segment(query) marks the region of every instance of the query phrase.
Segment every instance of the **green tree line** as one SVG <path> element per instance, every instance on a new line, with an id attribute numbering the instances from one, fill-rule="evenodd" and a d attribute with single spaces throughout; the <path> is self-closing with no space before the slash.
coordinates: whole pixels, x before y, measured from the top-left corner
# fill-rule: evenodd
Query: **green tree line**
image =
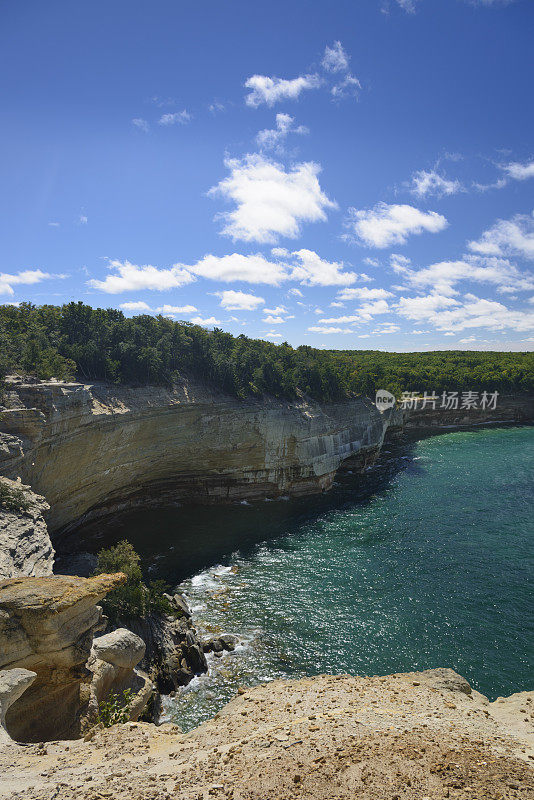
<path id="1" fill-rule="evenodd" d="M 36 376 L 40 378 L 76 379 L 87 382 L 100 381 L 133 385 L 152 384 L 170 386 L 181 376 L 194 377 L 224 392 L 240 398 L 266 394 L 281 398 L 293 399 L 303 393 L 317 400 L 334 401 L 362 393 L 373 394 L 377 388 L 389 389 L 399 396 L 402 391 L 478 390 L 525 391 L 534 390 L 534 353 L 442 351 L 419 353 L 393 353 L 365 350 L 320 350 L 305 345 L 293 348 L 286 342 L 278 345 L 240 335 L 236 337 L 218 328 L 210 331 L 186 321 L 174 322 L 162 316 L 140 315 L 129 319 L 116 309 L 95 309 L 80 302 L 72 302 L 62 306 L 22 304 L 18 306 L 0 306 L 0 379 L 12 372 Z"/>

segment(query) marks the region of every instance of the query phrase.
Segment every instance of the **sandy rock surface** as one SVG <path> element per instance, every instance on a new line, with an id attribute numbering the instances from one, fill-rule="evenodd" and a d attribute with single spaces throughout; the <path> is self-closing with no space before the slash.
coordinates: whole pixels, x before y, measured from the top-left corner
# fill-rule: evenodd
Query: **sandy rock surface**
<path id="1" fill-rule="evenodd" d="M 90 741 L 60 742 L 24 746 L 9 744 L 0 750 L 2 777 L 0 797 L 23 800 L 115 800 L 209 800 L 216 797 L 237 800 L 275 800 L 306 798 L 310 800 L 389 800 L 453 798 L 473 800 L 534 797 L 534 691 L 493 703 L 469 689 L 465 681 L 450 670 L 432 670 L 424 672 L 369 678 L 324 676 L 294 681 L 278 681 L 243 691 L 213 719 L 185 735 L 172 725 L 128 724 L 98 732 Z"/>

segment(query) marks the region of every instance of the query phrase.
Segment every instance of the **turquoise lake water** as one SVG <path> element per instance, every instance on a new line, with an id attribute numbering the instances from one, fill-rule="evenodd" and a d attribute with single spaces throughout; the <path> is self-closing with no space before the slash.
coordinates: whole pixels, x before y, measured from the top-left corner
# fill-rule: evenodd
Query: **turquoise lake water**
<path id="1" fill-rule="evenodd" d="M 166 705 L 166 713 L 186 730 L 211 716 L 235 694 L 237 687 L 277 678 L 329 673 L 380 674 L 449 665 L 467 678 L 473 686 L 491 698 L 534 687 L 533 649 L 534 501 L 534 427 L 489 428 L 452 432 L 419 441 L 386 444 L 379 464 L 362 475 L 342 475 L 332 492 L 321 497 L 218 508 L 177 509 L 133 515 L 123 520 L 116 536 L 127 536 L 151 565 L 151 572 L 176 584 L 187 594 L 201 632 L 234 632 L 242 641 L 236 652 L 210 661 L 210 675 L 197 678 Z"/>

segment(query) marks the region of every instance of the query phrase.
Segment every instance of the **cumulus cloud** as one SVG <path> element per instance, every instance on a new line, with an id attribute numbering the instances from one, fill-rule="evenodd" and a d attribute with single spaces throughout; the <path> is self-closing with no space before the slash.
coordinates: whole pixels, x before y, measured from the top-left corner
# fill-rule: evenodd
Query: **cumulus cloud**
<path id="1" fill-rule="evenodd" d="M 358 274 L 351 272 L 343 272 L 343 262 L 331 262 L 321 259 L 319 255 L 314 251 L 306 249 L 302 249 L 292 253 L 301 263 L 293 268 L 291 275 L 292 278 L 298 280 L 305 285 L 314 286 L 333 286 L 337 285 L 346 286 L 358 281 Z"/>
<path id="2" fill-rule="evenodd" d="M 435 169 L 416 171 L 412 176 L 409 186 L 410 192 L 419 198 L 435 195 L 439 197 L 444 196 L 449 196 L 457 193 L 463 191 L 462 184 L 457 179 L 451 180 L 439 174 Z"/>
<path id="3" fill-rule="evenodd" d="M 185 315 L 187 316 L 198 311 L 196 307 L 192 305 L 176 306 L 165 304 L 162 306 L 157 308 L 155 312 L 165 315 L 177 316 L 178 315 Z"/>
<path id="4" fill-rule="evenodd" d="M 266 284 L 276 286 L 290 277 L 285 265 L 267 260 L 261 254 L 249 255 L 234 253 L 220 257 L 212 255 L 207 255 L 194 265 L 187 268 L 193 273 L 201 277 L 224 282 L 241 281 L 249 283 Z"/>
<path id="5" fill-rule="evenodd" d="M 234 310 L 251 311 L 256 309 L 265 302 L 264 298 L 252 294 L 231 290 L 214 293 L 220 298 L 220 305 L 227 310 Z"/>
<path id="6" fill-rule="evenodd" d="M 468 246 L 471 251 L 482 255 L 497 256 L 518 256 L 528 259 L 534 259 L 534 212 L 530 215 L 523 215 L 519 214 L 508 220 L 498 220 L 491 228 L 484 232 L 479 240 L 469 242 Z"/>
<path id="7" fill-rule="evenodd" d="M 362 287 L 358 288 L 348 288 L 337 293 L 337 298 L 342 301 L 349 301 L 354 299 L 367 300 L 386 299 L 394 296 L 392 293 L 382 288 L 369 289 L 368 287 Z"/>
<path id="8" fill-rule="evenodd" d="M 190 321 L 195 324 L 205 327 L 210 327 L 220 325 L 221 321 L 212 316 L 213 317 L 203 318 L 199 316 L 197 317 L 193 317 Z"/>
<path id="9" fill-rule="evenodd" d="M 65 278 L 68 276 L 60 274 L 56 275 L 45 272 L 38 269 L 36 270 L 24 270 L 17 273 L 0 273 L 0 294 L 6 294 L 10 296 L 14 294 L 13 286 L 20 285 L 32 285 L 48 279 L 61 278 Z"/>
<path id="10" fill-rule="evenodd" d="M 302 91 L 319 88 L 321 81 L 318 75 L 310 74 L 291 79 L 283 79 L 260 75 L 253 75 L 245 82 L 245 88 L 252 90 L 245 97 L 246 104 L 251 107 L 256 108 L 262 104 L 272 106 L 276 103 L 288 99 L 298 99 Z"/>
<path id="11" fill-rule="evenodd" d="M 398 311 L 400 315 L 413 320 L 424 321 L 431 324 L 439 330 L 457 332 L 473 328 L 485 328 L 493 330 L 502 330 L 508 328 L 518 331 L 528 331 L 534 329 L 534 311 L 510 309 L 501 302 L 480 298 L 472 294 L 467 294 L 461 301 L 454 298 L 432 295 L 426 297 L 414 298 L 403 298 L 399 300 Z"/>
<path id="12" fill-rule="evenodd" d="M 275 244 L 281 236 L 296 238 L 300 235 L 302 223 L 309 222 L 326 221 L 325 210 L 337 207 L 322 190 L 317 177 L 321 169 L 318 164 L 311 162 L 298 163 L 288 171 L 280 164 L 256 153 L 241 159 L 228 159 L 225 163 L 230 172 L 229 176 L 210 189 L 209 194 L 213 196 L 219 195 L 234 202 L 237 208 L 219 215 L 225 221 L 221 234 L 240 240 Z"/>
<path id="13" fill-rule="evenodd" d="M 328 326 L 312 326 L 307 329 L 310 332 L 325 334 L 354 334 L 354 332 L 351 328 L 347 328 Z"/>
<path id="14" fill-rule="evenodd" d="M 145 311 L 149 312 L 152 311 L 151 307 L 146 303 L 142 301 L 129 301 L 120 304 L 120 308 L 132 312 L 141 312 Z"/>
<path id="15" fill-rule="evenodd" d="M 332 47 L 326 46 L 323 58 L 321 64 L 324 69 L 329 72 L 333 72 L 346 71 L 349 66 L 349 58 L 340 41 L 335 41 Z"/>
<path id="16" fill-rule="evenodd" d="M 295 119 L 286 113 L 278 113 L 276 116 L 276 129 L 266 129 L 259 131 L 256 137 L 257 144 L 263 150 L 271 149 L 282 150 L 282 144 L 290 133 L 301 135 L 309 134 L 309 130 L 306 126 L 300 125 L 298 126 L 294 125 Z"/>
<path id="17" fill-rule="evenodd" d="M 419 235 L 425 231 L 435 233 L 442 231 L 447 227 L 448 223 L 445 217 L 435 212 L 424 212 L 412 206 L 405 204 L 397 204 L 389 205 L 381 201 L 372 208 L 360 210 L 353 208 L 348 208 L 348 218 L 345 224 L 351 232 L 347 238 L 369 247 L 384 248 L 397 244 L 405 244 L 409 235 Z"/>
<path id="18" fill-rule="evenodd" d="M 368 302 L 355 310 L 355 314 L 331 318 L 324 318 L 320 319 L 320 323 L 348 323 L 352 324 L 370 321 L 374 316 L 390 312 L 390 308 L 386 300 L 382 299 L 377 300 Z"/>
<path id="19" fill-rule="evenodd" d="M 152 290 L 162 291 L 187 285 L 195 280 L 194 276 L 180 265 L 176 265 L 168 269 L 160 269 L 151 265 L 138 266 L 127 261 L 110 260 L 108 268 L 112 273 L 103 280 L 93 279 L 87 282 L 89 286 L 109 294 L 116 294 L 129 291 Z"/>
<path id="20" fill-rule="evenodd" d="M 469 255 L 460 260 L 439 262 L 418 270 L 413 270 L 397 256 L 392 257 L 392 265 L 395 270 L 402 275 L 408 284 L 415 288 L 420 289 L 431 287 L 434 291 L 446 295 L 458 294 L 456 286 L 460 281 L 473 281 L 479 283 L 487 283 L 495 285 L 500 293 L 507 293 L 530 290 L 534 289 L 534 276 L 522 272 L 508 260 L 498 257 L 487 257 Z"/>
<path id="21" fill-rule="evenodd" d="M 177 124 L 184 125 L 191 121 L 192 115 L 185 109 L 179 112 L 167 113 L 162 115 L 158 121 L 158 124 L 164 126 L 171 126 Z"/>

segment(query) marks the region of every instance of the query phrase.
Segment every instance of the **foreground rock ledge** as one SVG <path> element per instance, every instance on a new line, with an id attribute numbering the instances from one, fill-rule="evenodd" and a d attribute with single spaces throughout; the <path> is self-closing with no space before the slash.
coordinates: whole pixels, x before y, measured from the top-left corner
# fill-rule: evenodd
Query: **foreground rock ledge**
<path id="1" fill-rule="evenodd" d="M 110 575 L 99 575 L 88 579 L 64 576 L 12 578 L 0 582 L 0 670 L 24 669 L 36 673 L 35 681 L 10 707 L 5 716 L 7 732 L 18 741 L 40 741 L 48 739 L 71 738 L 79 734 L 81 718 L 89 698 L 88 689 L 84 696 L 84 685 L 88 685 L 91 676 L 84 666 L 90 654 L 94 634 L 102 625 L 102 610 L 97 604 L 110 590 L 125 582 L 126 576 L 121 573 Z"/>
<path id="2" fill-rule="evenodd" d="M 93 800 L 104 797 L 114 800 L 208 800 L 213 797 L 237 800 L 350 800 L 387 800 L 459 798 L 534 798 L 534 752 L 533 721 L 534 692 L 526 692 L 491 703 L 452 670 L 440 669 L 417 673 L 368 678 L 323 676 L 295 681 L 278 681 L 248 690 L 237 696 L 213 719 L 184 736 L 173 725 L 125 724 L 99 733 L 90 741 L 48 743 L 45 748 L 8 744 L 0 753 L 2 777 L 0 797 L 29 800 Z"/>

